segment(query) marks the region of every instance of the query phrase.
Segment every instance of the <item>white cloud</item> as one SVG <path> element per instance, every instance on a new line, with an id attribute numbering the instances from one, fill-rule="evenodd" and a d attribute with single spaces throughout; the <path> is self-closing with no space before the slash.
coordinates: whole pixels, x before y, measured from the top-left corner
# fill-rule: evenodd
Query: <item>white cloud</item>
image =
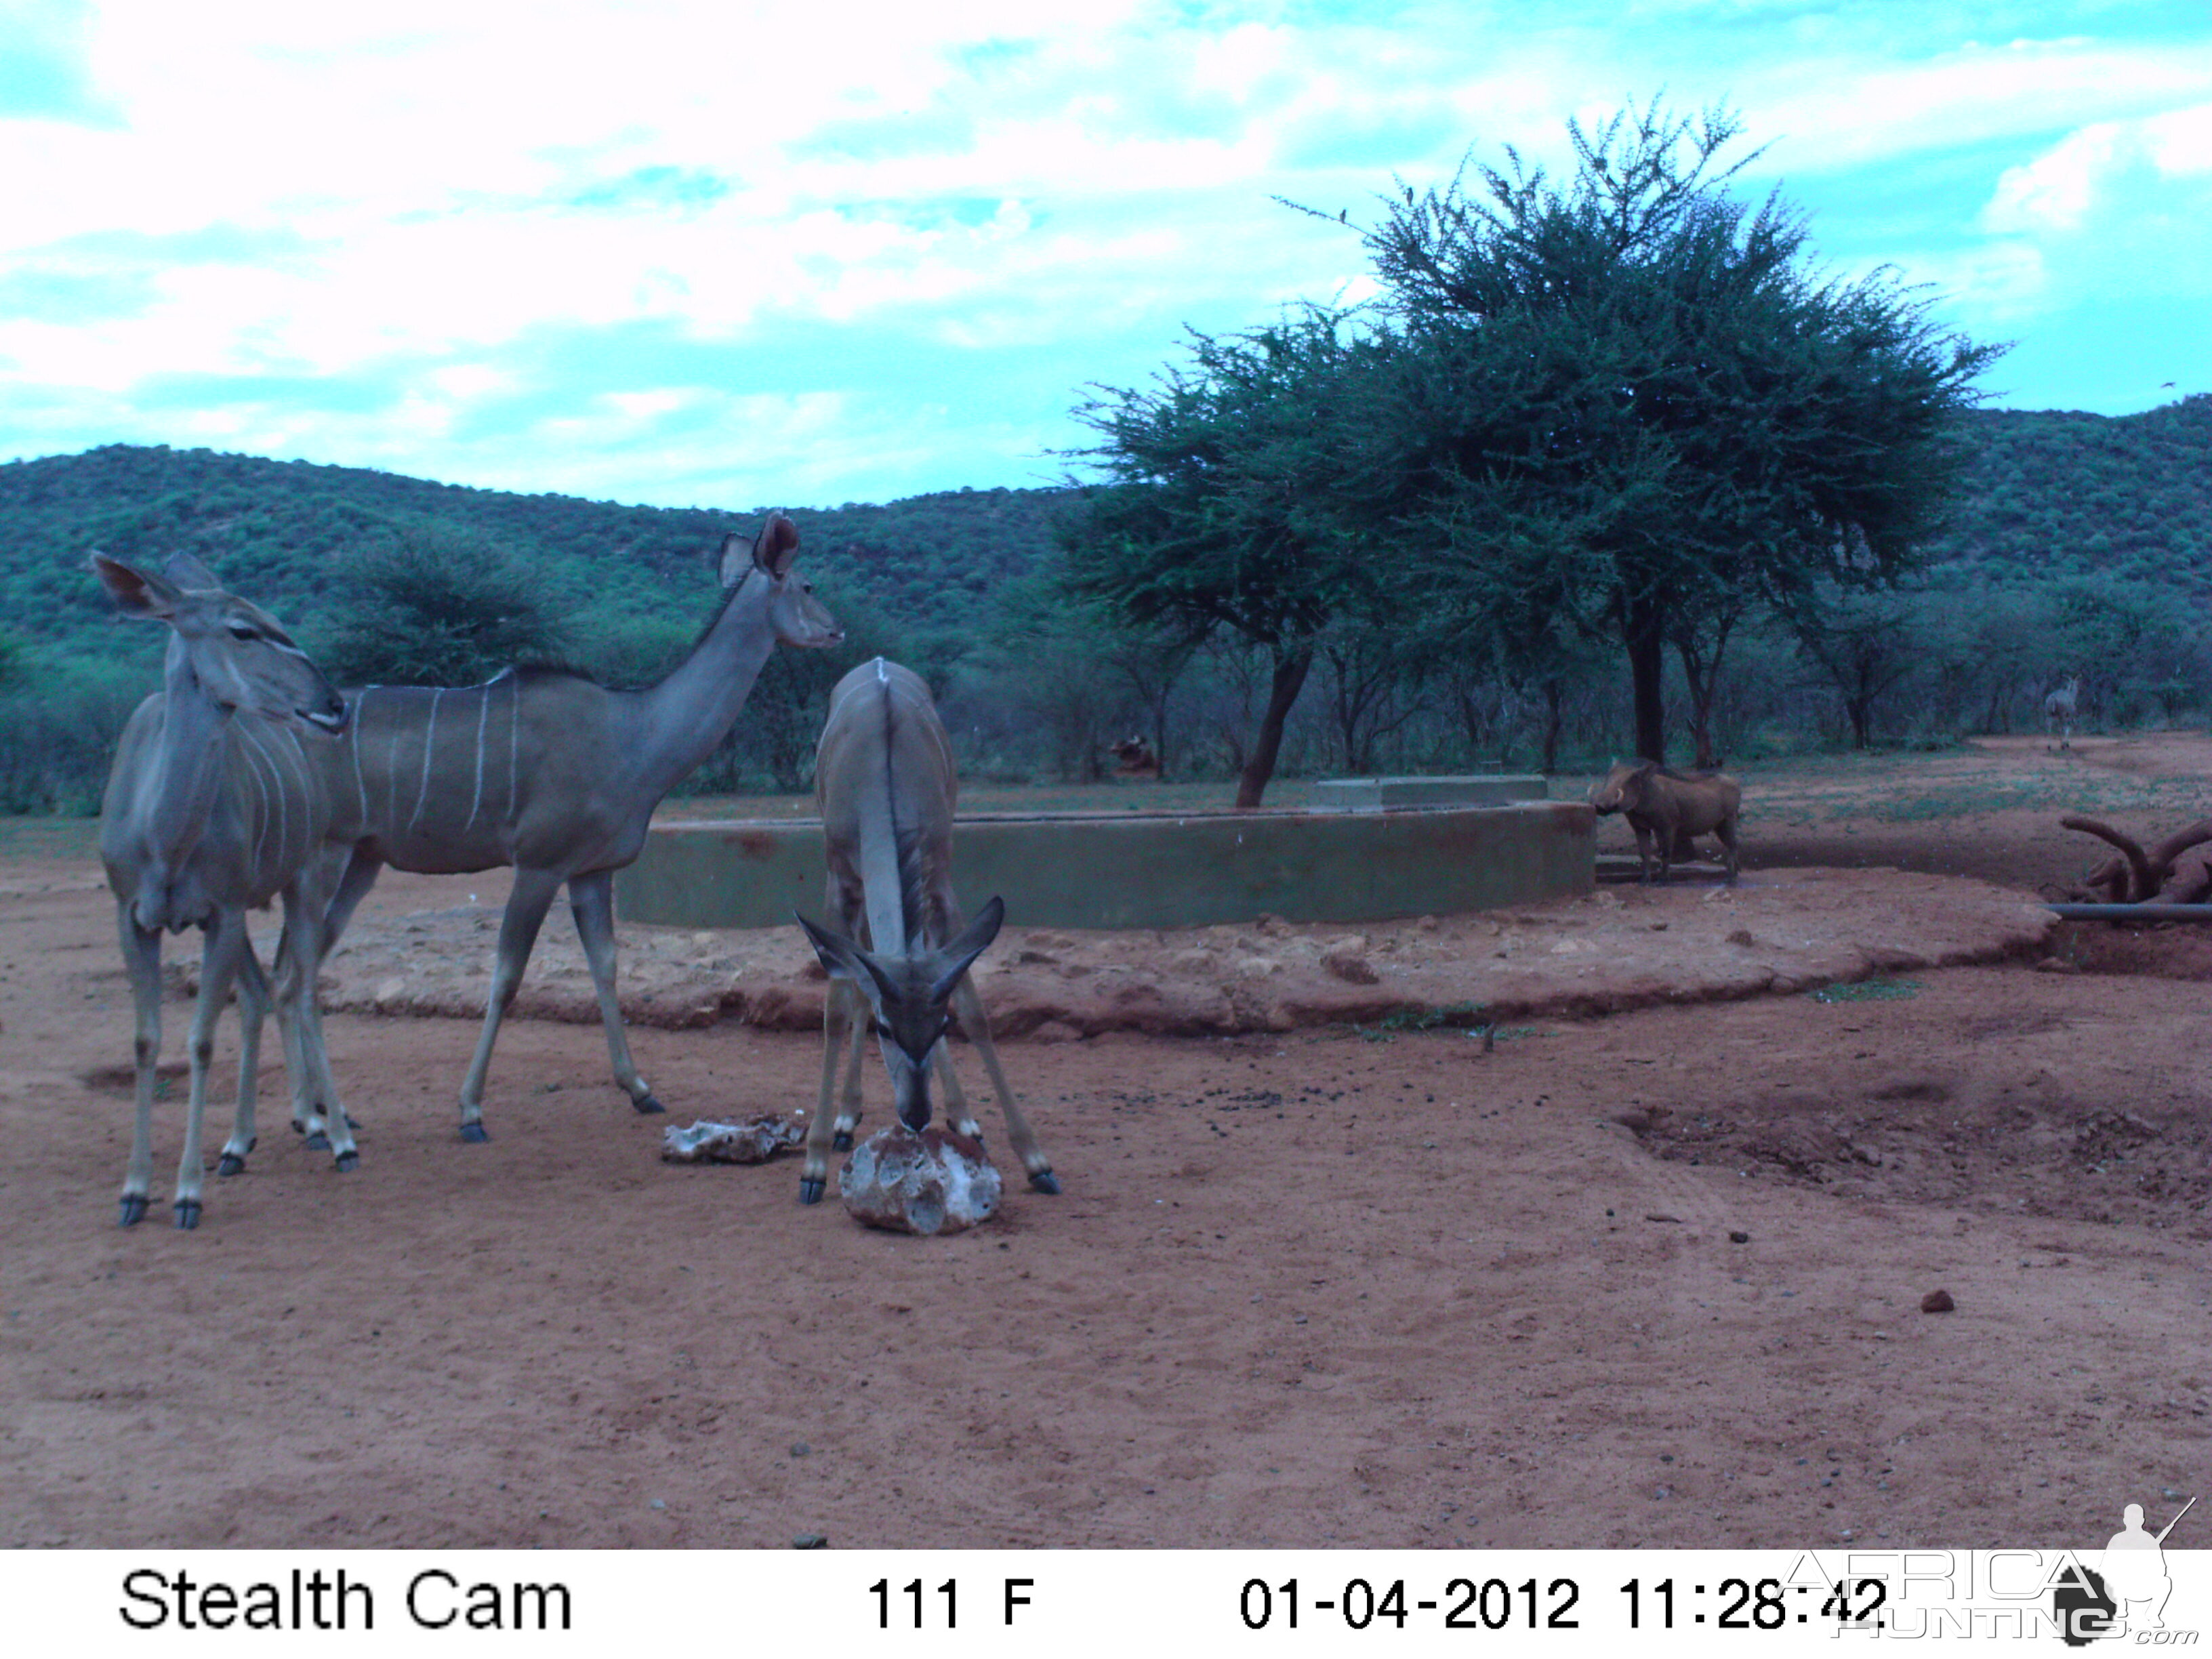
<path id="1" fill-rule="evenodd" d="M 1445 174 L 1470 140 L 1561 161 L 1565 112 L 1597 117 L 1664 85 L 1679 108 L 1732 98 L 1790 179 L 1915 166 L 1961 144 L 2009 145 L 1952 246 L 1904 249 L 1910 276 L 1961 282 L 1988 316 L 2026 317 L 2097 280 L 2087 244 L 2131 210 L 2136 241 L 2190 235 L 2151 210 L 2212 167 L 2212 34 L 2178 43 L 2057 39 L 1990 44 L 1883 34 L 1867 5 L 1735 7 L 1719 27 L 1696 5 L 1404 9 L 1336 23 L 1264 3 L 1212 13 L 1159 9 L 1146 0 L 971 0 L 850 16 L 813 4 L 386 2 L 374 8 L 107 0 L 89 34 L 83 76 L 111 124 L 0 119 L 0 279 L 40 283 L 40 306 L 0 309 L 0 380 L 38 422 L 0 421 L 0 449 L 123 436 L 225 443 L 542 489 L 615 469 L 595 489 L 659 500 L 713 473 L 690 429 L 726 394 L 693 385 L 580 386 L 556 419 L 514 354 L 538 337 L 649 328 L 719 348 L 808 325 L 849 381 L 853 331 L 910 331 L 918 349 L 1060 353 L 1071 403 L 1085 382 L 1140 380 L 1152 364 L 1103 356 L 1102 340 L 1157 340 L 1156 364 L 1187 319 L 1215 329 L 1262 322 L 1286 301 L 1370 287 L 1356 235 L 1277 207 L 1273 193 L 1366 217 L 1395 171 L 1419 184 Z M 793 385 L 773 410 L 729 405 L 725 418 L 807 435 L 784 459 L 841 500 L 996 441 L 1042 447 L 1034 421 L 973 399 L 939 411 L 890 349 L 850 396 Z M 406 382 L 348 412 L 288 402 L 283 381 Z M 222 380 L 224 400 L 180 412 L 153 394 L 198 376 Z"/>

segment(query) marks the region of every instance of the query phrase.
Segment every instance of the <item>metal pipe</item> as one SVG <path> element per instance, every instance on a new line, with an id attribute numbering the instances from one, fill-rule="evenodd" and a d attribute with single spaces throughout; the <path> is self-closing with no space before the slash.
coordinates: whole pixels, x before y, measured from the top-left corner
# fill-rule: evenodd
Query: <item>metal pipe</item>
<path id="1" fill-rule="evenodd" d="M 2075 920 L 2212 922 L 2212 903 L 2183 903 L 2145 902 L 2136 903 L 2050 903 L 2045 908 L 2063 920 Z"/>

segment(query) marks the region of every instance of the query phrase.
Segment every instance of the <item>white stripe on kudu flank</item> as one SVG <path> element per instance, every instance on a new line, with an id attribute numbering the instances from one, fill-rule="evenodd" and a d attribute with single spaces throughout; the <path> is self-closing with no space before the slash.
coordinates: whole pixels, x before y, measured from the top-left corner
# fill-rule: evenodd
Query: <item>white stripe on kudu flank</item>
<path id="1" fill-rule="evenodd" d="M 361 821 L 365 827 L 368 819 L 368 806 L 360 755 L 361 744 L 365 730 L 366 713 L 369 695 L 376 687 L 367 687 L 362 690 L 356 702 L 349 738 L 356 783 Z"/>
<path id="2" fill-rule="evenodd" d="M 247 746 L 270 766 L 279 836 L 278 857 L 284 860 L 289 854 L 289 816 L 281 769 L 259 734 L 241 720 L 234 726 Z M 254 876 L 268 867 L 263 851 L 261 835 L 257 835 Z M 248 768 L 259 785 L 259 771 L 248 757 Z M 265 820 L 261 829 L 265 831 Z"/>
<path id="3" fill-rule="evenodd" d="M 404 698 L 396 708 L 391 738 L 391 749 L 386 768 L 387 790 L 386 824 L 397 821 L 397 780 L 399 769 L 399 753 L 401 740 L 404 732 Z"/>
<path id="4" fill-rule="evenodd" d="M 520 679 L 509 668 L 506 675 L 511 686 L 510 718 L 509 772 L 506 807 L 506 820 L 511 828 L 518 817 L 517 799 L 519 770 Z"/>
<path id="5" fill-rule="evenodd" d="M 416 804 L 408 826 L 410 835 L 419 823 L 427 798 L 428 786 L 429 782 L 438 707 L 444 694 L 444 688 L 433 689 L 431 704 L 424 728 L 422 763 Z"/>
<path id="6" fill-rule="evenodd" d="M 472 828 L 478 816 L 482 796 L 485 738 L 490 696 L 489 681 L 484 687 L 477 688 L 479 701 L 479 717 L 474 772 L 474 787 L 470 813 L 463 832 Z"/>
<path id="7" fill-rule="evenodd" d="M 270 816 L 268 807 L 269 792 L 254 762 L 255 745 L 247 729 L 241 724 L 234 726 L 243 740 L 238 751 L 239 757 L 253 784 L 259 807 L 255 815 L 255 832 L 253 861 L 256 871 L 267 867 L 264 844 Z"/>

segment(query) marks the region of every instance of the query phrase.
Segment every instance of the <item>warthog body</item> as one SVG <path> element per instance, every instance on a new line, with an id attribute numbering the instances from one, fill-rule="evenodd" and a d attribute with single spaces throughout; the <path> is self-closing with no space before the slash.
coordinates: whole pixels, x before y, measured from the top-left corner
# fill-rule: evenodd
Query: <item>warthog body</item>
<path id="1" fill-rule="evenodd" d="M 1692 837 L 1714 834 L 1723 844 L 1728 881 L 1735 881 L 1740 864 L 1735 830 L 1741 803 L 1741 786 L 1725 775 L 1692 776 L 1670 771 L 1650 761 L 1616 763 L 1593 794 L 1591 803 L 1598 814 L 1623 813 L 1636 836 L 1644 882 L 1654 880 L 1655 844 L 1657 879 L 1664 879 L 1674 856 L 1686 854 Z"/>

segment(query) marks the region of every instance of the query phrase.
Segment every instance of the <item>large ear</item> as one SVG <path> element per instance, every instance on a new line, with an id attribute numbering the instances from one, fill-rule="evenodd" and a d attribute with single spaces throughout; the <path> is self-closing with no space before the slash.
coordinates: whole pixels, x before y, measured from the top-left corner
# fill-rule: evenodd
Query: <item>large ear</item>
<path id="1" fill-rule="evenodd" d="M 737 532 L 727 532 L 719 551 L 708 555 L 708 564 L 715 569 L 721 586 L 726 588 L 733 587 L 741 580 L 751 567 L 751 546 Z"/>
<path id="2" fill-rule="evenodd" d="M 931 991 L 932 1003 L 942 1004 L 972 963 L 994 939 L 1004 921 L 1005 908 L 1002 899 L 994 896 L 957 936 L 939 951 L 933 965 L 936 971 Z"/>
<path id="3" fill-rule="evenodd" d="M 163 578 L 144 572 L 96 551 L 90 556 L 91 568 L 113 601 L 126 616 L 146 620 L 165 620 L 172 616 L 181 596 L 177 588 Z"/>
<path id="4" fill-rule="evenodd" d="M 825 970 L 834 977 L 845 979 L 859 986 L 881 1013 L 882 1001 L 891 991 L 890 981 L 879 963 L 851 940 L 815 924 L 796 911 L 793 915 L 812 945 Z"/>
<path id="5" fill-rule="evenodd" d="M 205 564 L 191 554 L 181 552 L 171 556 L 166 563 L 165 568 L 167 578 L 180 589 L 202 590 L 221 589 L 221 581 Z"/>
<path id="6" fill-rule="evenodd" d="M 795 525 L 780 511 L 771 514 L 753 544 L 753 562 L 779 580 L 786 575 L 799 549 L 799 538 Z"/>

